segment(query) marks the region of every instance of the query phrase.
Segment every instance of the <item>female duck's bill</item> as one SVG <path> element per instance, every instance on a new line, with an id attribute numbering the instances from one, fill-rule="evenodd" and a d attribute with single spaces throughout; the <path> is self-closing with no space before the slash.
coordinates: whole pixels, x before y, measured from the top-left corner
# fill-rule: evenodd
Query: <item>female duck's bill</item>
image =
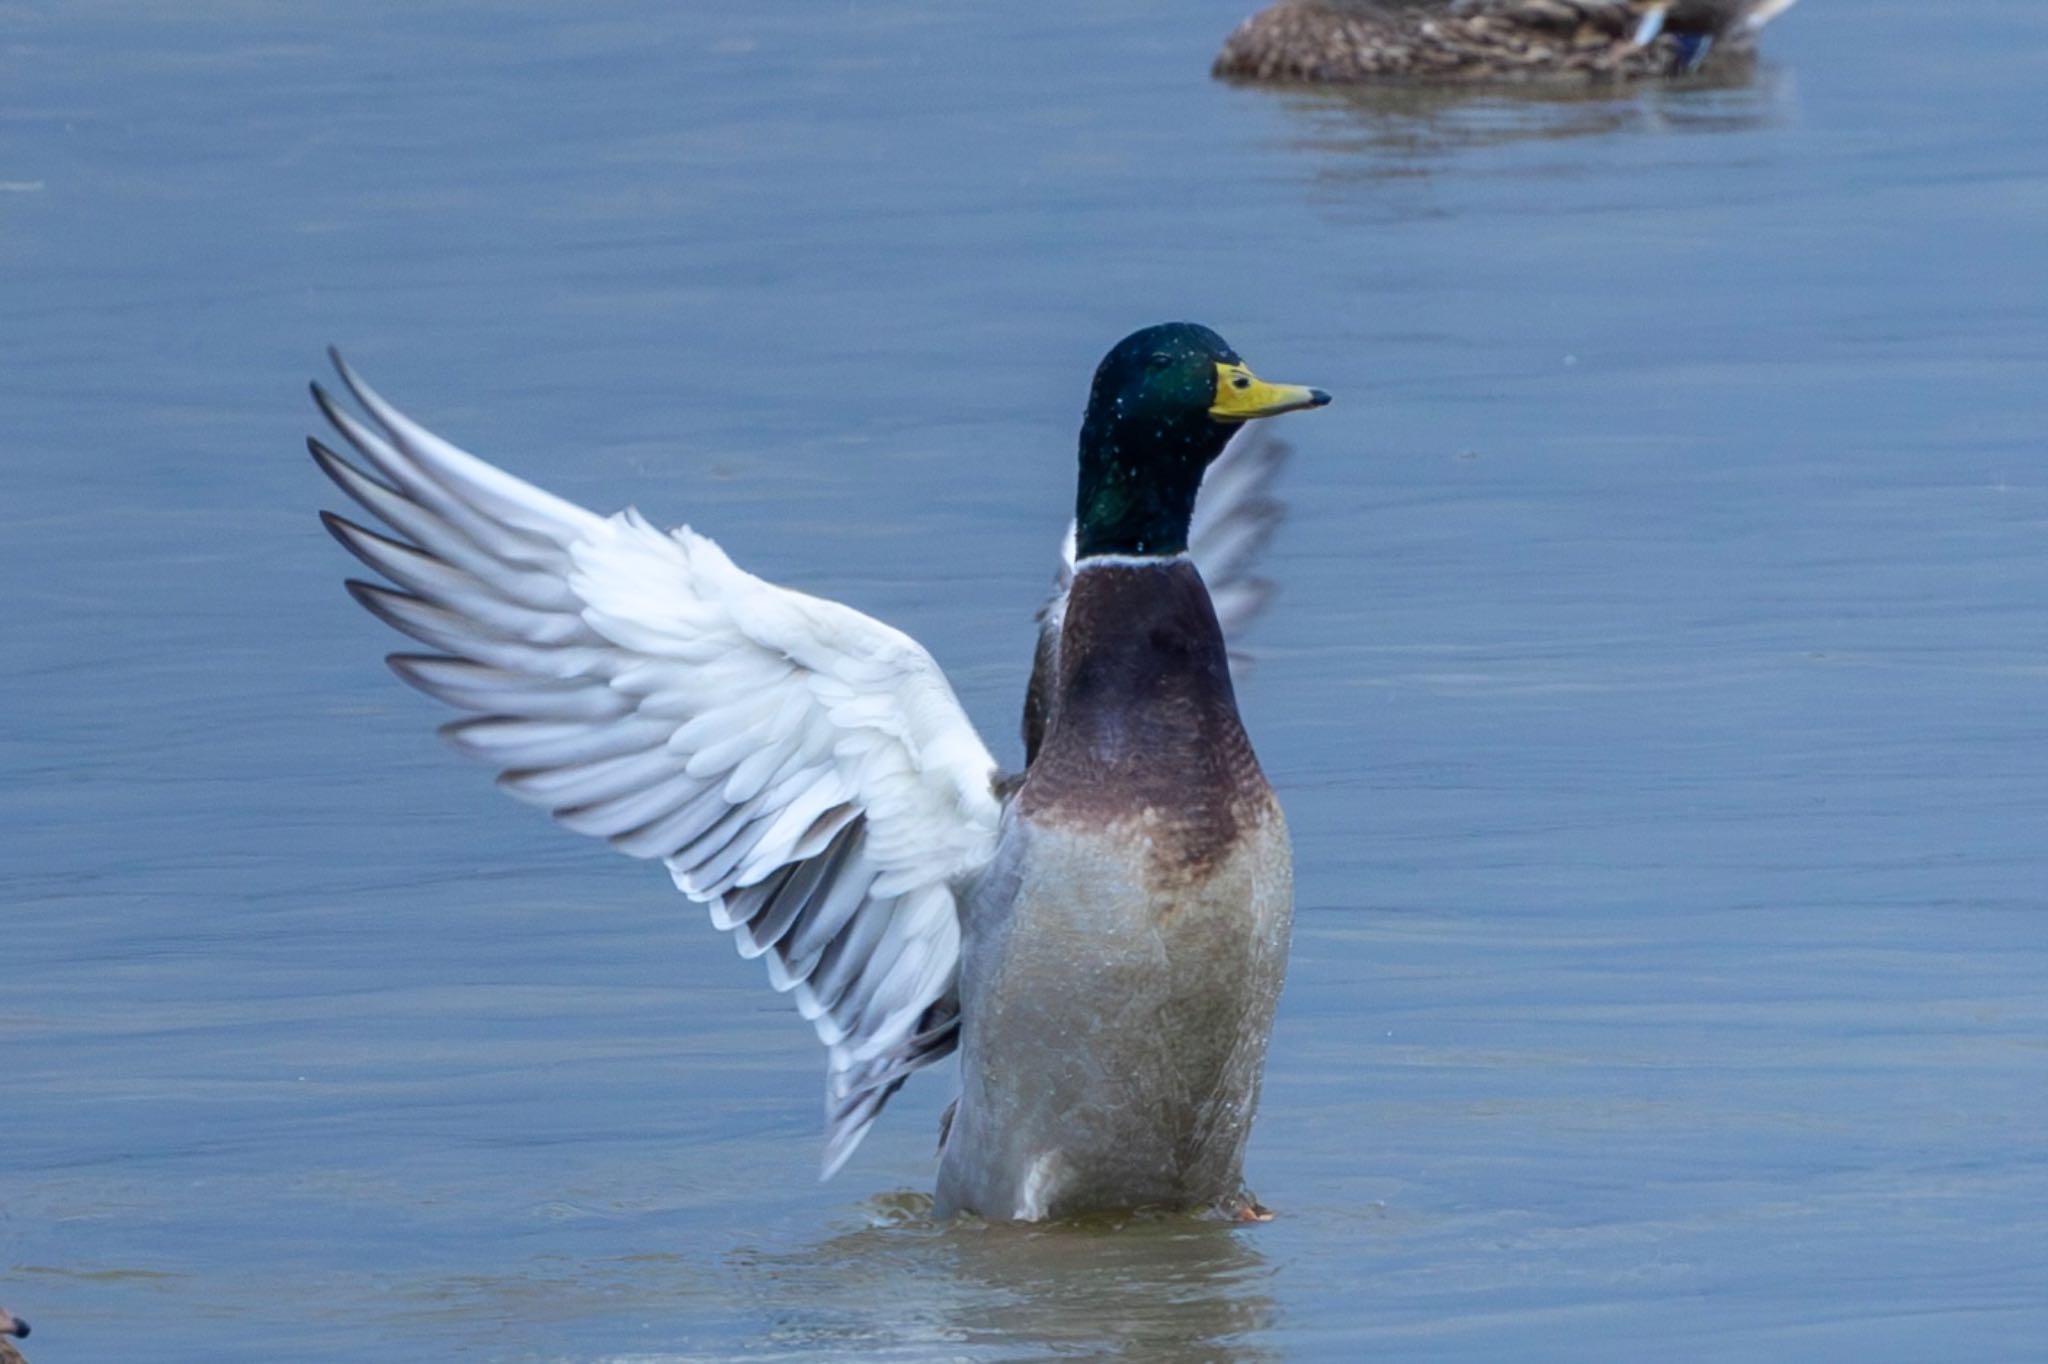
<path id="1" fill-rule="evenodd" d="M 31 1333 L 29 1323 L 25 1320 L 14 1315 L 4 1308 L 0 1308 L 0 1336 L 13 1336 L 26 1339 Z"/>
<path id="2" fill-rule="evenodd" d="M 1713 55 L 1738 60 L 1754 55 L 1756 34 L 1796 0 L 1281 0 L 1247 19 L 1226 41 L 1212 69 L 1218 77 L 1304 83 L 1412 82 L 1429 84 L 1610 83 L 1690 75 Z"/>

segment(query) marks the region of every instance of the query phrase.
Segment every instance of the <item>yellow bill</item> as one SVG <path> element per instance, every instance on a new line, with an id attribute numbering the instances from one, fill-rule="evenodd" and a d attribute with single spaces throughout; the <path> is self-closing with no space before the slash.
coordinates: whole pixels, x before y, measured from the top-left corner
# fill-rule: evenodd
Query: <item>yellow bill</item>
<path id="1" fill-rule="evenodd" d="M 1320 389 L 1299 386 L 1271 384 L 1259 379 L 1243 364 L 1218 363 L 1215 395 L 1208 415 L 1219 421 L 1241 421 L 1326 405 L 1331 401 L 1331 395 Z"/>

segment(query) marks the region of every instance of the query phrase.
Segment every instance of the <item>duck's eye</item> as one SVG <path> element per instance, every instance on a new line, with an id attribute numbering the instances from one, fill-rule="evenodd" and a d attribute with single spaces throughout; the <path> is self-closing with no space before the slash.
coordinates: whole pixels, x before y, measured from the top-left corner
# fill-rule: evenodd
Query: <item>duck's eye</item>
<path id="1" fill-rule="evenodd" d="M 1149 369 L 1156 371 L 1165 369 L 1173 362 L 1170 354 L 1163 352 L 1155 352 L 1148 357 L 1147 365 Z"/>

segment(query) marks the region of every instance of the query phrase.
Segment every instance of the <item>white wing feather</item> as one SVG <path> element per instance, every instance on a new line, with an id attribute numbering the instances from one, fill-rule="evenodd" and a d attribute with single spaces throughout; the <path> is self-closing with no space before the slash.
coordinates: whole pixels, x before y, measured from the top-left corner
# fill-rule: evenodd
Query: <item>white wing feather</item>
<path id="1" fill-rule="evenodd" d="M 714 542 L 685 528 L 664 534 L 632 510 L 605 518 L 548 494 L 461 451 L 404 417 L 335 358 L 338 372 L 372 421 L 365 423 L 314 388 L 321 409 L 375 475 L 310 442 L 322 470 L 400 539 L 326 516 L 336 538 L 398 588 L 351 581 L 351 593 L 381 619 L 439 652 L 390 659 L 408 683 L 476 716 L 443 727 L 457 748 L 500 769 L 502 788 L 634 857 L 663 860 L 679 890 L 703 903 L 745 956 L 764 956 L 774 988 L 789 991 L 829 1049 L 826 1175 L 838 1169 L 904 1076 L 953 1049 L 959 933 L 955 886 L 993 856 L 1000 813 L 993 762 L 931 656 L 909 637 L 848 607 L 771 585 L 735 567 Z"/>
<path id="2" fill-rule="evenodd" d="M 1257 562 L 1285 515 L 1285 507 L 1273 491 L 1292 449 L 1260 422 L 1240 431 L 1204 474 L 1190 528 L 1189 554 L 1208 587 L 1226 643 L 1241 635 L 1270 602 L 1274 585 L 1256 574 Z"/>

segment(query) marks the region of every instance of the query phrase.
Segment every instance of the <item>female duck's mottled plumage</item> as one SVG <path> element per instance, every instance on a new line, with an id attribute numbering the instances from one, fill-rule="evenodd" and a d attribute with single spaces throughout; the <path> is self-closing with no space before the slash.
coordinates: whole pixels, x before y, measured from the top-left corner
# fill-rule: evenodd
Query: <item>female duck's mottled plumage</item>
<path id="1" fill-rule="evenodd" d="M 0 1364 L 26 1364 L 25 1357 L 5 1337 L 12 1336 L 26 1339 L 30 1334 L 30 1327 L 28 1322 L 11 1314 L 5 1308 L 0 1308 Z"/>
<path id="2" fill-rule="evenodd" d="M 336 538 L 394 585 L 349 584 L 364 607 L 436 652 L 393 656 L 393 668 L 418 688 L 474 715 L 443 728 L 455 746 L 501 769 L 500 786 L 634 857 L 657 859 L 797 1004 L 829 1049 L 826 1174 L 839 1167 L 906 1076 L 959 1047 L 964 1089 L 941 1153 L 940 1209 L 1028 1219 L 1146 1205 L 1248 1207 L 1239 1174 L 1285 950 L 1291 894 L 1285 828 L 1238 721 L 1218 614 L 1188 551 L 1215 557 L 1233 610 L 1257 609 L 1244 569 L 1268 525 L 1259 459 L 1235 463 L 1217 491 L 1246 514 L 1189 529 L 1202 478 L 1246 420 L 1328 402 L 1327 394 L 1258 382 L 1213 331 L 1174 323 L 1133 334 L 1102 362 L 1084 423 L 1074 547 L 1042 633 L 1026 720 L 1031 760 L 1021 780 L 1003 781 L 934 661 L 913 640 L 855 611 L 754 579 L 688 527 L 664 535 L 632 511 L 602 518 L 501 472 L 419 427 L 340 366 L 367 422 L 315 389 L 321 409 L 370 470 L 310 442 L 321 469 L 398 538 L 327 516 Z"/>
<path id="3" fill-rule="evenodd" d="M 1612 82 L 1687 75 L 1708 61 L 1740 60 L 1753 54 L 1756 32 L 1796 0 L 1283 0 L 1247 19 L 1226 41 L 1213 69 L 1219 77 L 1318 83 L 1402 80 L 1438 83 Z"/>

